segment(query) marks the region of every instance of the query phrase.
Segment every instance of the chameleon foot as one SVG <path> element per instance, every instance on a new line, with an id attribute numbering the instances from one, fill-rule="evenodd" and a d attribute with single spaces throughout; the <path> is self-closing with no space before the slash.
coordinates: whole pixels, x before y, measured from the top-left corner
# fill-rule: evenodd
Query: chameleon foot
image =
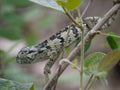
<path id="1" fill-rule="evenodd" d="M 45 77 L 47 83 L 49 79 L 49 74 L 51 73 L 50 68 L 47 66 L 46 65 L 44 69 L 44 73 Z"/>

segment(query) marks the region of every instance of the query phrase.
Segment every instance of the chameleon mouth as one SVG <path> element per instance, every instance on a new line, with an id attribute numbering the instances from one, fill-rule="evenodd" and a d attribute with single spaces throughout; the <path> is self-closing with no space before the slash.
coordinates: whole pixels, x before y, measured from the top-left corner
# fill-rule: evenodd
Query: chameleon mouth
<path id="1" fill-rule="evenodd" d="M 26 57 L 28 58 L 20 58 L 18 55 L 16 58 L 16 62 L 20 64 L 31 64 L 32 59 L 31 61 L 30 58 Z"/>

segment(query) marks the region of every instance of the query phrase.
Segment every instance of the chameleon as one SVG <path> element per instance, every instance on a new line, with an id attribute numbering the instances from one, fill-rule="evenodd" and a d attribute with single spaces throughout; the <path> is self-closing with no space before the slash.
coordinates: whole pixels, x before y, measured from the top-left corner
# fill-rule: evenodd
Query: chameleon
<path id="1" fill-rule="evenodd" d="M 23 47 L 18 53 L 16 58 L 16 62 L 20 64 L 32 64 L 34 63 L 43 61 L 48 60 L 48 61 L 44 68 L 44 73 L 46 74 L 50 73 L 50 69 L 56 60 L 57 56 L 61 53 L 63 49 L 70 45 L 74 42 L 79 38 L 80 38 L 82 33 L 81 29 L 76 26 L 76 25 L 72 23 L 72 24 L 69 25 L 64 28 L 55 34 L 50 37 L 49 39 L 45 40 L 42 42 L 38 44 L 34 45 L 30 47 Z M 93 16 L 95 17 L 86 17 L 83 21 L 84 31 L 84 35 L 86 35 L 88 31 L 91 31 L 89 30 L 98 23 L 101 19 L 101 17 Z M 115 18 L 113 15 L 101 28 L 102 30 L 108 28 L 114 20 Z M 69 35 L 67 35 L 68 33 L 69 31 Z M 66 39 L 67 38 L 69 39 Z"/>

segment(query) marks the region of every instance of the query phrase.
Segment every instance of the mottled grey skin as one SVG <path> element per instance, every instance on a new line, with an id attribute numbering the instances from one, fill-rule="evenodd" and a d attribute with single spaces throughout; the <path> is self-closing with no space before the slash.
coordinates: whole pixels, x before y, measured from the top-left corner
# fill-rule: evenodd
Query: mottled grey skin
<path id="1" fill-rule="evenodd" d="M 74 26 L 76 25 L 71 24 L 73 25 L 69 25 L 71 26 L 65 28 L 61 31 L 52 36 L 47 40 L 46 40 L 41 43 L 31 47 L 26 47 L 22 48 L 18 54 L 16 59 L 17 63 L 23 64 L 32 63 L 40 61 L 43 61 L 47 59 L 54 59 L 61 51 L 65 46 L 66 39 L 68 31 L 69 28 L 70 30 L 67 43 L 66 42 L 67 46 L 69 45 L 78 38 L 80 37 L 81 33 L 80 29 L 76 27 Z"/>
<path id="2" fill-rule="evenodd" d="M 25 47 L 20 50 L 18 54 L 16 59 L 17 63 L 24 64 L 34 63 L 39 61 L 43 61 L 47 59 L 55 59 L 53 58 L 57 56 L 55 55 L 58 55 L 65 46 L 66 39 L 68 31 L 70 28 L 69 36 L 67 42 L 67 46 L 68 46 L 77 39 L 80 38 L 81 34 L 81 30 L 73 24 L 70 24 L 72 25 L 66 27 L 62 30 L 54 35 L 53 35 L 47 40 L 46 40 L 39 44 L 35 45 L 31 47 Z M 85 34 L 95 25 L 102 19 L 98 17 L 88 17 L 85 19 L 86 23 L 85 25 L 84 23 L 85 29 Z M 110 26 L 110 25 L 113 20 L 113 17 L 112 20 L 110 18 L 109 22 L 108 22 L 101 28 L 103 29 L 109 26 Z"/>
<path id="3" fill-rule="evenodd" d="M 59 32 L 54 35 L 53 35 L 47 40 L 46 40 L 39 44 L 35 45 L 31 47 L 25 47 L 20 50 L 16 58 L 17 63 L 24 64 L 29 64 L 37 62 L 42 61 L 49 59 L 48 63 L 46 64 L 45 69 L 48 72 L 50 72 L 49 68 L 51 68 L 54 63 L 56 58 L 65 47 L 65 46 L 69 46 L 72 43 L 77 39 L 81 37 L 81 30 L 73 24 L 72 24 L 68 26 L 63 29 Z M 87 17 L 86 19 L 85 17 L 84 23 L 85 24 L 83 24 L 85 28 L 84 27 L 85 31 L 84 29 L 85 34 L 95 25 L 102 19 L 99 17 Z M 107 28 L 111 24 L 114 19 L 115 18 L 112 18 L 108 20 L 109 21 L 105 23 L 101 29 L 103 29 Z M 68 39 L 66 45 L 65 44 L 68 31 L 69 31 L 69 34 Z"/>

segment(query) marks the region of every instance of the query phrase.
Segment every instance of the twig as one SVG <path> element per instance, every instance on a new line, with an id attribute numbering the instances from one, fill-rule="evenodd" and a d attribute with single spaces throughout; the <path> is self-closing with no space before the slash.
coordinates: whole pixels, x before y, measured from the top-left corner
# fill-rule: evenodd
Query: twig
<path id="1" fill-rule="evenodd" d="M 96 80 L 96 79 L 95 75 L 92 80 L 90 82 L 88 88 L 87 86 L 87 90 L 90 90 L 92 86 Z"/>
<path id="2" fill-rule="evenodd" d="M 89 1 L 86 7 L 82 13 L 81 18 L 84 16 L 88 9 L 93 0 L 89 0 Z"/>
<path id="3" fill-rule="evenodd" d="M 87 89 L 90 83 L 94 76 L 94 74 L 92 74 L 89 79 L 86 85 L 85 86 L 84 90 L 88 90 Z"/>
<path id="4" fill-rule="evenodd" d="M 80 74 L 80 90 L 83 90 L 83 73 L 84 69 L 83 71 L 84 65 L 84 31 L 82 31 L 81 40 L 81 56 L 80 69 L 81 69 Z"/>
<path id="5" fill-rule="evenodd" d="M 100 29 L 103 24 L 104 26 L 104 24 L 113 14 L 117 12 L 117 11 L 120 7 L 120 4 L 117 4 L 113 6 L 105 15 L 100 22 L 99 22 L 94 26 L 92 30 L 88 32 L 84 39 L 85 43 L 86 43 L 94 38 L 92 37 L 94 36 L 98 33 L 95 32 L 99 30 L 100 32 L 99 28 Z M 63 72 L 67 67 L 69 64 L 68 63 L 64 63 L 61 67 L 60 71 L 58 72 L 59 69 L 57 70 L 55 74 L 52 78 L 52 79 L 48 81 L 48 82 L 45 86 L 43 90 L 50 90 L 50 89 L 55 83 L 57 79 Z M 81 50 L 81 41 L 71 52 L 68 56 L 67 58 L 68 60 L 73 61 L 78 52 Z"/>
<path id="6" fill-rule="evenodd" d="M 82 30 L 85 30 L 83 29 L 84 27 L 83 26 L 77 23 L 74 19 L 67 11 L 63 6 L 63 10 L 64 10 L 66 15 L 70 18 L 70 21 L 71 19 L 73 23 Z"/>

